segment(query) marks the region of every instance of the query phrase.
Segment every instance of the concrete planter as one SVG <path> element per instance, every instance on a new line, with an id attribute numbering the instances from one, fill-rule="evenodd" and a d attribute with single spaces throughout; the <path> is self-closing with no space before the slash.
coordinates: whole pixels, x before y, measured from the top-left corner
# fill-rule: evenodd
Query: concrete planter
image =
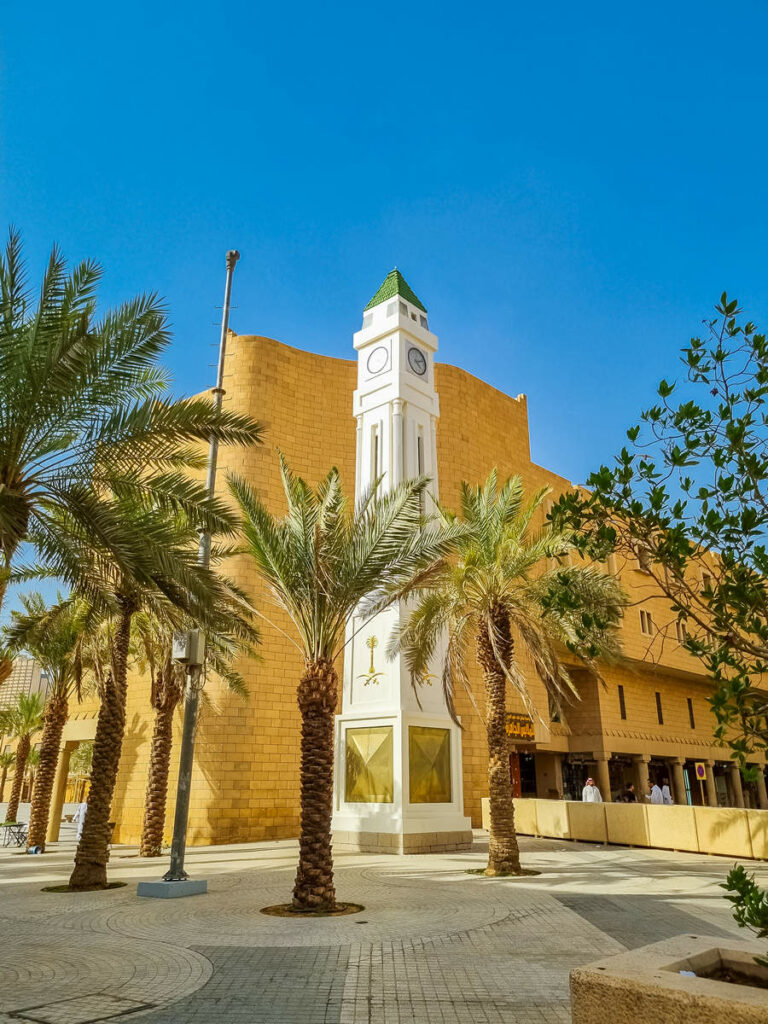
<path id="1" fill-rule="evenodd" d="M 720 966 L 730 967 L 768 982 L 768 969 L 757 966 L 753 961 L 754 954 L 766 954 L 766 944 L 752 941 L 683 935 L 602 960 L 571 971 L 570 983 L 573 1024 L 671 1024 L 765 1024 L 768 1019 L 768 989 L 681 975 L 681 970 L 705 973 Z"/>

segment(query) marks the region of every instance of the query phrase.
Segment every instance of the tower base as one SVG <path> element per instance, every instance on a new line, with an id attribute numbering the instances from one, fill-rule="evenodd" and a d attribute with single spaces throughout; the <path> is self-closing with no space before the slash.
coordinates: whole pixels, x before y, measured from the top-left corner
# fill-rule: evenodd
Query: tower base
<path id="1" fill-rule="evenodd" d="M 469 829 L 460 831 L 412 833 L 401 833 L 354 831 L 333 831 L 333 850 L 341 851 L 403 855 L 457 852 L 472 850 L 473 832 Z"/>

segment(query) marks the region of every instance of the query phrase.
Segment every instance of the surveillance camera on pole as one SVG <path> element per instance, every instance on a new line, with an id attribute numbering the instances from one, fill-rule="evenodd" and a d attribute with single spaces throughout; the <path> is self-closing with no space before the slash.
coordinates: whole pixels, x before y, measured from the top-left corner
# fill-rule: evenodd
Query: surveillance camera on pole
<path id="1" fill-rule="evenodd" d="M 185 665 L 188 671 L 195 667 L 199 667 L 204 664 L 205 648 L 205 639 L 201 629 L 175 632 L 173 636 L 172 649 L 172 659 L 176 662 Z"/>

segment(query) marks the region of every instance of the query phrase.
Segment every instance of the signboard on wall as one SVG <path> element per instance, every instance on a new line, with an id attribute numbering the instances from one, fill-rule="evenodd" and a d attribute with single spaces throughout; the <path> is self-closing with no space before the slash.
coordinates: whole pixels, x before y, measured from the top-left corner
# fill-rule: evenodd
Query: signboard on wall
<path id="1" fill-rule="evenodd" d="M 508 712 L 506 716 L 506 732 L 510 739 L 528 741 L 534 740 L 535 736 L 535 730 L 532 718 L 528 715 Z"/>

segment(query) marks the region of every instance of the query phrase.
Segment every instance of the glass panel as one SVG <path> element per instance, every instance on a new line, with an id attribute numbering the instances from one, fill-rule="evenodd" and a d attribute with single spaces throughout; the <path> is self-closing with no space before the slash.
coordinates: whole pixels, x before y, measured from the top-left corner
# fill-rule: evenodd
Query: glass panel
<path id="1" fill-rule="evenodd" d="M 372 727 L 346 729 L 345 800 L 349 802 L 393 803 L 393 731 L 392 726 Z"/>
<path id="2" fill-rule="evenodd" d="M 409 774 L 410 778 L 409 797 L 411 803 L 450 803 L 451 797 L 450 731 L 445 729 L 411 726 L 409 730 Z"/>

